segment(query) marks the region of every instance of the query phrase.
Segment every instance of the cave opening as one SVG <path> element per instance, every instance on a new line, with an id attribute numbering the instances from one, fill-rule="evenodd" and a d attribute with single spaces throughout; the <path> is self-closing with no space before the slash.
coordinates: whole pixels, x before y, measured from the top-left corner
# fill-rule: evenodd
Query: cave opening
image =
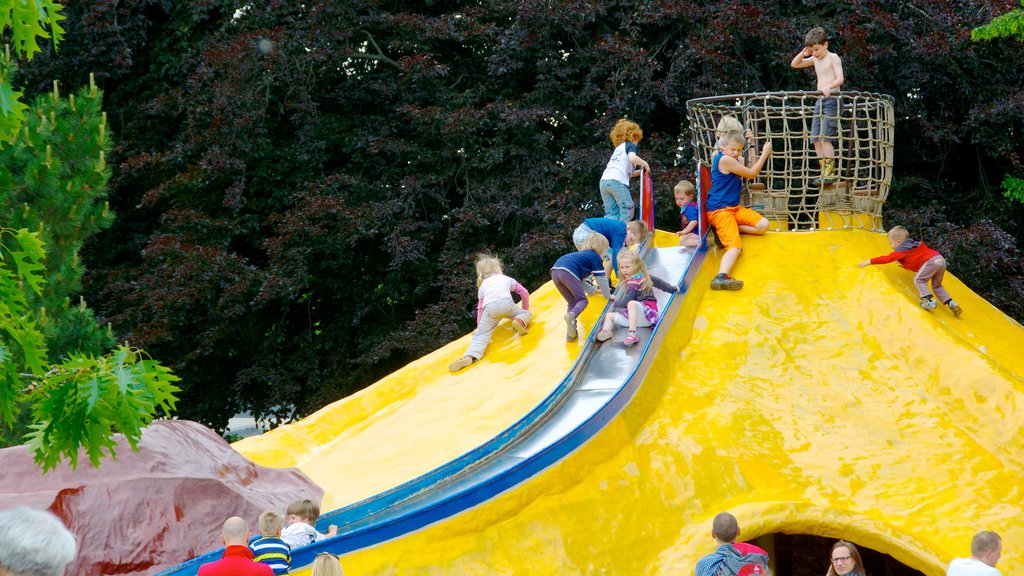
<path id="1" fill-rule="evenodd" d="M 831 548 L 838 539 L 804 534 L 789 534 L 775 533 L 755 539 L 751 542 L 768 551 L 774 568 L 773 574 L 777 576 L 825 576 L 829 569 Z M 867 576 L 924 576 L 922 572 L 906 565 L 886 554 L 863 546 L 855 540 L 850 540 L 860 552 Z"/>

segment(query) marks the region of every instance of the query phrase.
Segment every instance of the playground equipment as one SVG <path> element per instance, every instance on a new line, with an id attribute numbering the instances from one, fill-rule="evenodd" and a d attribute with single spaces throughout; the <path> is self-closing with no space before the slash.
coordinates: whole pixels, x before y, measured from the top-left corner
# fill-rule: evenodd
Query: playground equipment
<path id="1" fill-rule="evenodd" d="M 530 306 L 535 315 L 528 339 L 496 337 L 485 361 L 455 376 L 443 367 L 464 349 L 469 336 L 415 362 L 367 390 L 329 406 L 303 421 L 235 444 L 237 451 L 264 465 L 298 466 L 325 489 L 325 499 L 338 508 L 318 524 L 342 523 L 342 536 L 299 550 L 293 574 L 308 574 L 307 564 L 317 552 L 340 553 L 347 572 L 362 574 L 445 573 L 677 574 L 690 572 L 696 560 L 710 549 L 708 531 L 715 512 L 729 509 L 741 518 L 744 539 L 794 533 L 845 539 L 892 556 L 929 576 L 940 576 L 951 557 L 965 555 L 971 534 L 982 526 L 996 528 L 1009 543 L 1024 538 L 1017 519 L 1024 509 L 1013 486 L 1024 484 L 1024 460 L 1017 439 L 1024 431 L 1024 359 L 1017 349 L 1024 329 L 950 277 L 946 283 L 969 312 L 962 319 L 919 309 L 910 280 L 895 267 L 863 271 L 852 264 L 888 248 L 877 231 L 892 172 L 892 98 L 846 92 L 839 114 L 838 181 L 818 183 L 813 148 L 807 140 L 814 93 L 734 95 L 688 102 L 697 160 L 709 163 L 721 114 L 736 114 L 760 139 L 771 138 L 776 151 L 747 200 L 770 216 L 775 230 L 847 229 L 824 234 L 773 235 L 745 240 L 744 276 L 748 283 L 741 294 L 708 291 L 714 253 L 700 246 L 686 265 L 670 259 L 681 255 L 674 233 L 656 232 L 654 245 L 662 250 L 650 264 L 667 263 L 682 292 L 663 302 L 665 315 L 647 340 L 632 349 L 564 343 L 563 303 L 549 283 L 534 292 Z M 505 396 L 527 391 L 521 412 L 510 414 Z M 1000 566 L 1011 572 L 1022 565 L 1019 554 L 1005 556 Z M 546 396 L 530 388 L 557 371 Z M 198 560 L 164 574 L 194 574 Z M 582 320 L 585 331 L 600 321 L 590 309 Z M 490 421 L 507 422 L 482 432 Z"/>
<path id="2" fill-rule="evenodd" d="M 850 228 L 881 229 L 881 208 L 888 195 L 892 178 L 894 131 L 894 98 L 882 94 L 846 91 L 838 94 L 837 116 L 828 118 L 837 122 L 838 133 L 834 139 L 836 170 L 835 178 L 822 180 L 814 148 L 809 137 L 814 116 L 815 103 L 822 97 L 820 92 L 767 92 L 698 98 L 686 102 L 693 152 L 698 161 L 710 164 L 717 147 L 716 127 L 723 116 L 731 115 L 753 133 L 752 148 L 758 153 L 767 140 L 773 144 L 773 152 L 757 179 L 748 183 L 744 195 L 744 204 L 762 213 L 771 223 L 771 229 L 776 231 Z"/>

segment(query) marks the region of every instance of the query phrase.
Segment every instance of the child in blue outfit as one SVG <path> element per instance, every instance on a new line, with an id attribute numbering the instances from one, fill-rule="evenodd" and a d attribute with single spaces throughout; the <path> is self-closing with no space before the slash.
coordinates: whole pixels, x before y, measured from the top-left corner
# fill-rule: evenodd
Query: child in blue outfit
<path id="1" fill-rule="evenodd" d="M 651 287 L 656 287 L 664 292 L 673 293 L 677 291 L 676 287 L 650 274 L 642 258 L 630 249 L 619 252 L 619 269 L 626 285 L 626 292 L 615 300 L 612 310 L 605 315 L 603 329 L 595 336 L 598 341 L 605 341 L 611 338 L 613 323 L 628 326 L 628 332 L 623 342 L 627 347 L 639 342 L 636 331 L 638 327 L 654 326 L 659 317 L 658 303 Z"/>
<path id="2" fill-rule="evenodd" d="M 577 250 L 581 250 L 586 239 L 593 233 L 598 233 L 604 236 L 608 240 L 611 250 L 611 260 L 613 267 L 617 273 L 617 255 L 623 247 L 642 242 L 648 234 L 649 228 L 643 220 L 633 220 L 628 222 L 606 218 L 588 218 L 573 232 L 573 241 Z"/>
<path id="3" fill-rule="evenodd" d="M 696 229 L 699 222 L 698 206 L 695 199 L 696 190 L 694 184 L 687 180 L 680 180 L 673 189 L 675 201 L 680 210 L 680 218 L 681 230 L 676 233 L 679 237 L 679 246 L 696 247 L 699 243 L 699 237 Z"/>
<path id="4" fill-rule="evenodd" d="M 566 340 L 570 342 L 576 341 L 578 337 L 577 318 L 589 303 L 583 280 L 594 275 L 605 298 L 613 299 L 608 281 L 611 270 L 611 263 L 603 258 L 609 249 L 608 239 L 598 233 L 592 233 L 587 237 L 580 251 L 567 254 L 557 259 L 550 271 L 555 286 L 567 303 L 567 311 L 564 317 L 567 327 Z"/>
<path id="5" fill-rule="evenodd" d="M 639 175 L 638 167 L 650 172 L 650 165 L 637 155 L 638 150 L 637 146 L 643 135 L 641 128 L 634 122 L 624 119 L 618 120 L 610 133 L 610 138 L 615 149 L 601 177 L 600 190 L 605 212 L 605 217 L 626 222 L 632 219 L 634 204 L 629 187 L 631 177 Z"/>

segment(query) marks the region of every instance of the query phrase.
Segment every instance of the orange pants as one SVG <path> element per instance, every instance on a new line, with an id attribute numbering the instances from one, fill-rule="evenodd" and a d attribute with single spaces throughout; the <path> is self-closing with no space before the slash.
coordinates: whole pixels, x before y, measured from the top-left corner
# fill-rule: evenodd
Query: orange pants
<path id="1" fill-rule="evenodd" d="M 764 217 L 757 212 L 742 206 L 734 206 L 719 209 L 708 213 L 708 220 L 714 228 L 719 239 L 726 248 L 734 248 L 741 249 L 742 245 L 738 225 L 756 226 Z"/>

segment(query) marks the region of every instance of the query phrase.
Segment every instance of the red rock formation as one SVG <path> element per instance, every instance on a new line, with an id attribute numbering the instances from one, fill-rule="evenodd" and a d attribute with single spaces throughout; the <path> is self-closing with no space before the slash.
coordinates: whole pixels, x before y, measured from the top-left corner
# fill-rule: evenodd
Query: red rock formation
<path id="1" fill-rule="evenodd" d="M 321 499 L 322 490 L 297 469 L 277 469 L 258 466 L 240 455 L 212 430 L 191 421 L 158 421 L 146 430 L 135 453 L 125 444 L 119 445 L 117 460 L 104 460 L 98 470 L 91 467 L 85 459 L 76 472 L 65 466 L 42 475 L 25 446 L 0 449 L 0 509 L 20 504 L 51 511 L 60 517 L 78 539 L 80 551 L 74 564 L 69 567 L 66 574 L 145 576 L 222 546 L 219 533 L 224 519 L 236 515 L 247 519 L 255 532 L 257 516 L 266 509 L 284 511 L 288 503 L 297 498 Z"/>

